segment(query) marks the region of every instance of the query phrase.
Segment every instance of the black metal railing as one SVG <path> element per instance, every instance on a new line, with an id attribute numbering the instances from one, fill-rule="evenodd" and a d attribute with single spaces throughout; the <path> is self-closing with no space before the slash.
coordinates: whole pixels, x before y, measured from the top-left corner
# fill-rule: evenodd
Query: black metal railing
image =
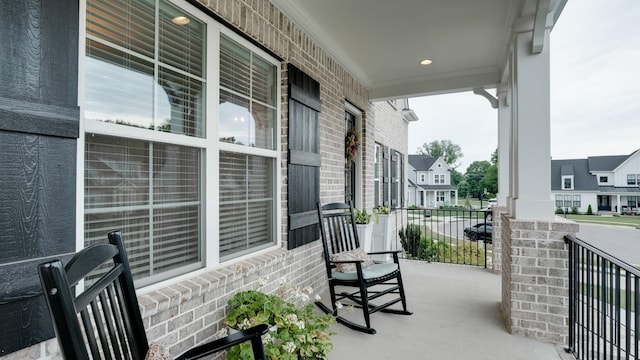
<path id="1" fill-rule="evenodd" d="M 407 258 L 429 261 L 488 267 L 490 265 L 492 246 L 492 235 L 491 212 L 486 210 L 440 209 L 426 209 L 398 208 L 391 211 L 395 221 L 394 226 L 393 244 L 395 248 L 404 250 L 403 254 Z"/>
<path id="2" fill-rule="evenodd" d="M 640 298 L 636 295 L 640 285 L 640 271 L 627 263 L 588 244 L 573 236 L 566 236 L 565 241 L 569 247 L 569 342 L 567 350 L 578 359 L 636 359 L 640 357 L 638 328 L 640 328 L 640 318 L 637 312 L 640 307 Z"/>

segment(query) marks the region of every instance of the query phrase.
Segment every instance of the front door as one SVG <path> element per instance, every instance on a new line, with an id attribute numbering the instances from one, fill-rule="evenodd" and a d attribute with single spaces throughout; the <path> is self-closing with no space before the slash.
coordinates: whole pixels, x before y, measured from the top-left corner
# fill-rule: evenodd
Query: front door
<path id="1" fill-rule="evenodd" d="M 611 211 L 610 196 L 608 195 L 598 195 L 598 210 L 601 211 Z"/>

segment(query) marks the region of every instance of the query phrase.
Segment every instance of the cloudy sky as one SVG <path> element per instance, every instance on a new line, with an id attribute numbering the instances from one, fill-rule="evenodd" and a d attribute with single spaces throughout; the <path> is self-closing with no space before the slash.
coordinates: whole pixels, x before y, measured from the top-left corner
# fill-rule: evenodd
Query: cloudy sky
<path id="1" fill-rule="evenodd" d="M 584 158 L 595 155 L 617 155 L 628 154 L 640 148 L 640 0 L 569 0 L 551 34 L 551 154 L 554 159 Z M 461 146 L 464 156 L 458 169 L 463 172 L 470 163 L 477 160 L 489 160 L 491 153 L 497 148 L 497 111 L 491 108 L 487 100 L 470 92 L 410 99 L 410 105 L 421 120 L 410 125 L 408 150 L 411 155 L 425 142 L 447 139 Z"/>

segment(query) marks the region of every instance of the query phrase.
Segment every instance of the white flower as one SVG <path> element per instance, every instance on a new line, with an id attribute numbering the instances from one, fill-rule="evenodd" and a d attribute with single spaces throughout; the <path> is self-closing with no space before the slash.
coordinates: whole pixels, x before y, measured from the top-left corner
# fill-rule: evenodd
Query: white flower
<path id="1" fill-rule="evenodd" d="M 248 318 L 245 318 L 241 324 L 240 325 L 240 329 L 246 329 L 252 326 Z"/>
<path id="2" fill-rule="evenodd" d="M 262 336 L 262 340 L 263 344 L 266 344 L 273 341 L 273 338 L 272 338 L 270 333 L 268 331 L 266 334 Z"/>
<path id="3" fill-rule="evenodd" d="M 297 323 L 298 319 L 296 314 L 288 314 L 286 317 L 286 319 L 287 323 L 292 324 L 293 324 Z"/>
<path id="4" fill-rule="evenodd" d="M 218 338 L 226 337 L 228 334 L 228 327 L 227 329 L 226 327 L 221 329 L 216 333 L 215 337 Z"/>
<path id="5" fill-rule="evenodd" d="M 303 330 L 305 328 L 305 324 L 303 320 L 301 320 L 295 323 L 295 325 L 301 330 Z"/>
<path id="6" fill-rule="evenodd" d="M 304 289 L 304 293 L 309 294 L 313 293 L 313 288 L 310 286 L 309 286 Z"/>
<path id="7" fill-rule="evenodd" d="M 301 293 L 298 296 L 298 298 L 303 302 L 308 302 L 309 300 L 309 296 L 307 294 Z"/>
<path id="8" fill-rule="evenodd" d="M 321 296 L 318 294 L 315 295 L 315 300 L 317 301 L 321 301 Z"/>
<path id="9" fill-rule="evenodd" d="M 266 277 L 260 277 L 257 279 L 257 283 L 258 287 L 262 287 L 266 286 L 268 282 L 268 278 Z"/>
<path id="10" fill-rule="evenodd" d="M 296 349 L 296 347 L 294 343 L 292 342 L 288 342 L 284 344 L 283 347 L 284 350 L 290 353 L 293 353 Z"/>
<path id="11" fill-rule="evenodd" d="M 337 309 L 342 309 L 343 307 L 343 305 L 338 301 L 337 300 L 335 304 Z"/>

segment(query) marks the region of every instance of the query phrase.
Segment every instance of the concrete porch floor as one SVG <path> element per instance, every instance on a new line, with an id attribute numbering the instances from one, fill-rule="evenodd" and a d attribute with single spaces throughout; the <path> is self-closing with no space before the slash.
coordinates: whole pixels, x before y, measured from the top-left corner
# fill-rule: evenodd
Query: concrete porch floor
<path id="1" fill-rule="evenodd" d="M 409 316 L 380 313 L 372 314 L 371 322 L 378 334 L 370 335 L 351 330 L 340 324 L 334 324 L 333 329 L 336 333 L 332 338 L 334 347 L 328 359 L 353 359 L 469 359 L 542 360 L 575 359 L 563 351 L 562 346 L 540 342 L 508 333 L 504 325 L 499 304 L 501 296 L 501 277 L 482 268 L 407 260 L 403 260 L 401 266 L 409 308 L 414 314 Z M 361 309 L 354 309 L 353 317 L 363 323 Z M 326 305 L 329 301 L 328 293 L 322 297 Z"/>

